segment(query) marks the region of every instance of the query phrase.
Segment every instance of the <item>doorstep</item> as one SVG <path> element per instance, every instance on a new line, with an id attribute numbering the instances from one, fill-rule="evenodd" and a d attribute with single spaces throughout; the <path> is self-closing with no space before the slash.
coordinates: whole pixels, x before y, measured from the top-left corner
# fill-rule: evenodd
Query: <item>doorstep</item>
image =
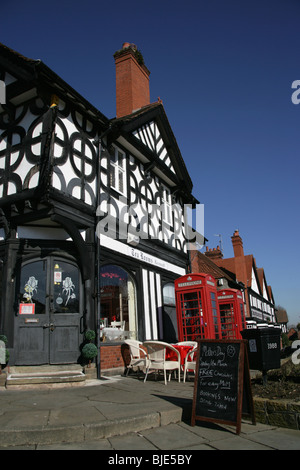
<path id="1" fill-rule="evenodd" d="M 5 384 L 6 388 L 18 388 L 21 386 L 41 385 L 62 384 L 80 384 L 86 380 L 86 377 L 81 366 L 78 364 L 66 364 L 62 365 L 53 365 L 31 366 L 11 366 L 8 371 Z"/>

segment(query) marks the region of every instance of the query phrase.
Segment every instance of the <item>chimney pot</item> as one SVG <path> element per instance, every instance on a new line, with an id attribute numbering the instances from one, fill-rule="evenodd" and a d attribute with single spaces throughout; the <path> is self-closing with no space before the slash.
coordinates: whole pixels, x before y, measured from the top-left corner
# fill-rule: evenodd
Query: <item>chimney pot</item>
<path id="1" fill-rule="evenodd" d="M 205 255 L 211 259 L 213 260 L 216 259 L 222 259 L 223 257 L 223 255 L 221 251 L 219 246 L 216 247 L 218 248 L 210 248 L 206 247 L 206 250 Z"/>

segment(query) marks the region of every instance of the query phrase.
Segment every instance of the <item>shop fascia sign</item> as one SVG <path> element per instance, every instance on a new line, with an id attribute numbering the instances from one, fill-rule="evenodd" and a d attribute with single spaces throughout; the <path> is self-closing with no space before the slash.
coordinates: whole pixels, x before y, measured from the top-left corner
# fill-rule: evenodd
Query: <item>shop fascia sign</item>
<path id="1" fill-rule="evenodd" d="M 106 247 L 114 251 L 124 255 L 135 259 L 146 264 L 169 271 L 177 274 L 181 276 L 185 274 L 185 269 L 181 267 L 174 264 L 151 255 L 143 251 L 133 247 L 131 247 L 126 244 L 113 239 L 102 234 L 101 239 L 101 246 Z"/>
<path id="2" fill-rule="evenodd" d="M 134 248 L 128 247 L 128 255 L 143 262 L 147 263 L 160 268 L 166 269 L 166 263 L 162 260 L 140 250 L 138 250 Z"/>

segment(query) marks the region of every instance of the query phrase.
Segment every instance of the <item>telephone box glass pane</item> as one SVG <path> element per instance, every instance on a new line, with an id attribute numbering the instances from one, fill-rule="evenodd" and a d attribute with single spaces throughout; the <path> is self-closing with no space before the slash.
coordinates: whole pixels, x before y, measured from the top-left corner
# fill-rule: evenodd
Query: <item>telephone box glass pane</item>
<path id="1" fill-rule="evenodd" d="M 194 292 L 181 294 L 181 312 L 182 316 L 183 336 L 183 340 L 187 341 L 189 340 L 194 341 L 201 338 L 205 338 L 206 322 L 203 316 L 203 305 L 200 291 L 196 291 Z"/>
<path id="2" fill-rule="evenodd" d="M 219 339 L 219 330 L 218 313 L 216 301 L 216 297 L 214 292 L 212 292 L 210 293 L 211 297 L 212 311 L 213 320 L 213 324 L 215 336 L 216 339 Z"/>
<path id="3" fill-rule="evenodd" d="M 235 331 L 234 310 L 233 304 L 229 303 L 227 304 L 221 304 L 220 307 L 220 314 L 221 324 L 222 338 L 225 339 L 234 339 L 236 336 Z"/>

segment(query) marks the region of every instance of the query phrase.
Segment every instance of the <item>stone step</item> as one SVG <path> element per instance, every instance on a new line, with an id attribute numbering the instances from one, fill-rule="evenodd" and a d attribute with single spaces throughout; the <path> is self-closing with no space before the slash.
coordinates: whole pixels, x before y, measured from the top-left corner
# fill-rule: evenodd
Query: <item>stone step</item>
<path id="1" fill-rule="evenodd" d="M 81 382 L 85 381 L 86 377 L 81 366 L 76 364 L 70 364 L 66 365 L 62 365 L 54 366 L 50 365 L 36 366 L 11 366 L 6 379 L 6 388 L 11 387 L 24 385 L 45 384 L 58 384 L 56 383 L 64 384 L 76 382 Z"/>

